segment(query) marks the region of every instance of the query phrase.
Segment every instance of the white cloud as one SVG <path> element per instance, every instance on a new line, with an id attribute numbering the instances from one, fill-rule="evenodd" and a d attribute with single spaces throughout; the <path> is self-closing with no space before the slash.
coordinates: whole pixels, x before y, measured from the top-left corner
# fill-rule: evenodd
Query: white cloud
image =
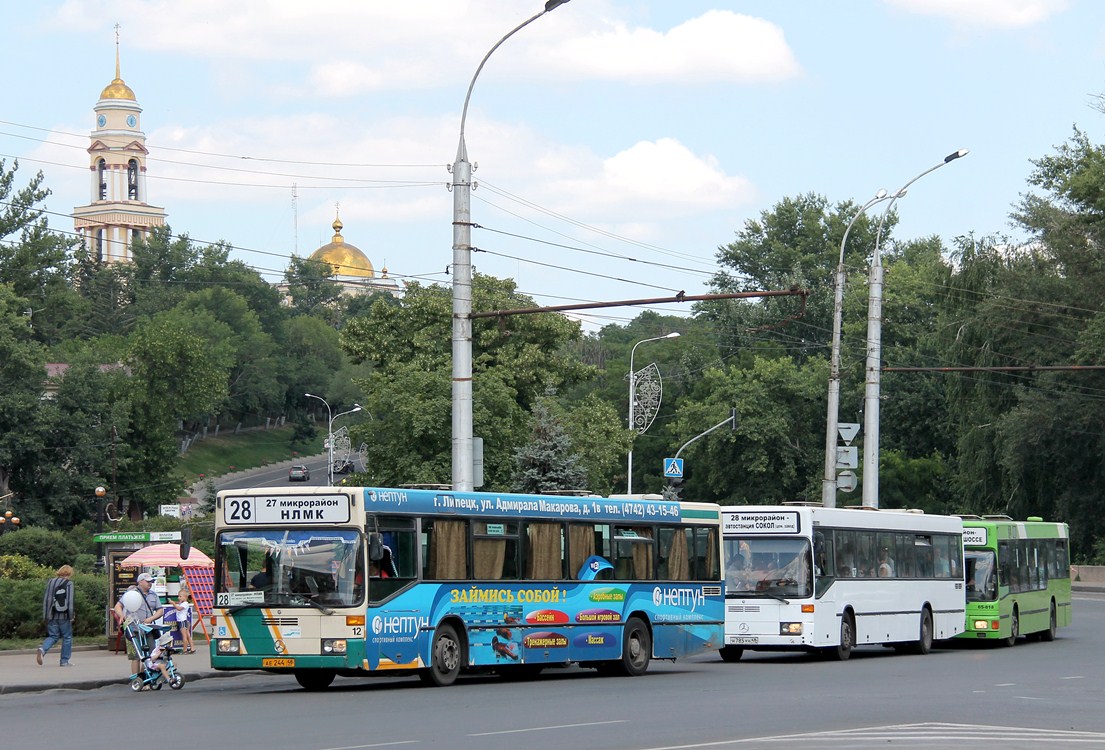
<path id="1" fill-rule="evenodd" d="M 128 51 L 138 48 L 188 57 L 211 67 L 216 74 L 235 75 L 235 69 L 246 63 L 283 64 L 281 78 L 263 84 L 289 97 L 309 91 L 329 96 L 360 94 L 368 90 L 391 91 L 454 85 L 471 77 L 482 53 L 525 17 L 526 10 L 511 0 L 419 0 L 415 2 L 332 0 L 319 5 L 293 0 L 228 3 L 222 0 L 67 0 L 55 15 L 58 23 L 70 29 L 103 28 L 104 19 L 124 18 L 122 33 L 125 71 Z M 637 82 L 779 81 L 799 75 L 800 69 L 779 27 L 765 20 L 715 9 L 666 30 L 633 27 L 610 13 L 627 12 L 604 3 L 593 6 L 581 4 L 562 7 L 509 40 L 496 54 L 499 77 L 523 77 L 527 80 L 601 79 Z"/>
<path id="2" fill-rule="evenodd" d="M 1069 6 L 1068 0 L 883 0 L 888 4 L 907 12 L 944 18 L 961 25 L 1000 28 L 1023 28 L 1046 21 L 1052 16 L 1065 11 Z"/>
<path id="3" fill-rule="evenodd" d="M 620 21 L 609 22 L 609 31 L 587 33 L 579 27 L 576 35 L 554 44 L 544 39 L 537 53 L 563 74 L 640 83 L 680 81 L 697 82 L 730 81 L 778 81 L 800 75 L 801 69 L 786 42 L 781 28 L 765 20 L 727 11 L 713 10 L 664 32 L 646 28 L 630 28 Z"/>

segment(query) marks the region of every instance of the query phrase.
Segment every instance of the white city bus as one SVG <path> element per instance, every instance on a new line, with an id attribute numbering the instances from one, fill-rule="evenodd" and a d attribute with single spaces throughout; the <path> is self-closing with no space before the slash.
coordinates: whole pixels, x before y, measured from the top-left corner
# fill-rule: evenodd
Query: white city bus
<path id="1" fill-rule="evenodd" d="M 726 572 L 725 646 L 719 651 L 724 661 L 738 661 L 744 650 L 820 650 L 840 660 L 848 659 L 855 645 L 882 644 L 928 654 L 934 639 L 949 639 L 964 631 L 965 601 L 962 542 L 963 526 L 961 518 L 907 511 L 790 506 L 723 506 L 723 541 Z"/>

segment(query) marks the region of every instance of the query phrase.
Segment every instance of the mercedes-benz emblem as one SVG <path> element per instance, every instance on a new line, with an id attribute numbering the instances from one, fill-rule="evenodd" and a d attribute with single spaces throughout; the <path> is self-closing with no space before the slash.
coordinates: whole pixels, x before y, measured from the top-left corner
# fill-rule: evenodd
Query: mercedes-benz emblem
<path id="1" fill-rule="evenodd" d="M 745 622 L 741 622 L 738 627 L 739 633 L 748 633 L 750 629 L 749 624 Z"/>
<path id="2" fill-rule="evenodd" d="M 285 643 L 279 639 L 275 641 L 275 649 L 276 653 L 281 654 L 285 653 L 286 649 Z"/>

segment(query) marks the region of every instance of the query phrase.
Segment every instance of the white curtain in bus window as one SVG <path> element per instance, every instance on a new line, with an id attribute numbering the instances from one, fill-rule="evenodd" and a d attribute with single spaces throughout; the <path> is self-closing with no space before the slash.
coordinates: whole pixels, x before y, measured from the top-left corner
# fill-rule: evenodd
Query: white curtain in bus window
<path id="1" fill-rule="evenodd" d="M 424 524 L 428 534 L 428 558 L 426 568 L 429 572 L 426 577 L 435 580 L 458 580 L 466 578 L 467 539 L 466 522 L 436 519 L 428 524 Z"/>
<path id="2" fill-rule="evenodd" d="M 561 579 L 563 575 L 563 526 L 557 523 L 535 523 L 527 525 L 528 551 L 526 558 L 526 578 L 532 580 Z"/>
<path id="3" fill-rule="evenodd" d="M 595 553 L 595 527 L 590 524 L 569 524 L 569 572 L 572 577 L 578 579 L 580 571 L 585 561 Z"/>

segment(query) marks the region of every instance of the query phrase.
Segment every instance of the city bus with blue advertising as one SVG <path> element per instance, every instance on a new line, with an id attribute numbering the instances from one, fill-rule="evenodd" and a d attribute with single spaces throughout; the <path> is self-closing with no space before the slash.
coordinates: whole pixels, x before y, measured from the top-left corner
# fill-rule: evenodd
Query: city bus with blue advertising
<path id="1" fill-rule="evenodd" d="M 1060 522 L 1046 522 L 1040 517 L 1030 517 L 1025 521 L 1016 521 L 1005 515 L 973 516 L 963 515 L 967 611 L 965 631 L 960 638 L 996 641 L 1012 647 L 1021 635 L 1034 640 L 1053 641 L 1059 627 L 1070 625 L 1072 618 L 1072 609 L 1068 525 Z"/>
<path id="2" fill-rule="evenodd" d="M 856 647 L 870 644 L 927 654 L 936 640 L 950 639 L 963 631 L 965 607 L 963 569 L 963 523 L 958 516 L 932 515 L 910 510 L 830 508 L 819 505 L 737 506 L 722 508 L 726 589 L 725 644 L 719 654 L 724 661 L 738 661 L 745 650 L 818 652 L 845 661 Z"/>
<path id="3" fill-rule="evenodd" d="M 212 629 L 211 664 L 215 670 L 261 670 L 292 675 L 306 690 L 325 690 L 337 676 L 416 675 L 429 685 L 450 685 L 465 671 L 531 676 L 546 668 L 578 665 L 611 674 L 642 675 L 652 659 L 676 659 L 719 649 L 724 641 L 720 509 L 713 504 L 635 497 L 530 495 L 401 488 L 299 487 L 226 490 L 217 493 L 215 512 L 215 606 L 210 618 Z"/>

